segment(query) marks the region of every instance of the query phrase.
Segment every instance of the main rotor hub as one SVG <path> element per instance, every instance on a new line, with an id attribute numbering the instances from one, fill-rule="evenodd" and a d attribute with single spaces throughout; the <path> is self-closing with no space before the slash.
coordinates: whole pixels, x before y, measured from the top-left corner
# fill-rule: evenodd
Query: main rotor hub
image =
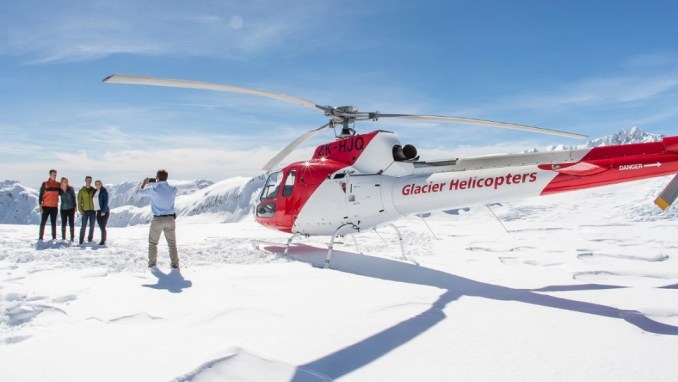
<path id="1" fill-rule="evenodd" d="M 347 113 L 357 113 L 358 111 L 358 109 L 356 107 L 352 106 L 342 106 L 334 108 L 336 109 L 336 110 Z"/>
<path id="2" fill-rule="evenodd" d="M 341 123 L 351 122 L 357 120 L 359 116 L 357 107 L 352 106 L 344 106 L 336 107 L 326 106 L 322 108 L 325 115 L 331 117 L 334 122 Z"/>

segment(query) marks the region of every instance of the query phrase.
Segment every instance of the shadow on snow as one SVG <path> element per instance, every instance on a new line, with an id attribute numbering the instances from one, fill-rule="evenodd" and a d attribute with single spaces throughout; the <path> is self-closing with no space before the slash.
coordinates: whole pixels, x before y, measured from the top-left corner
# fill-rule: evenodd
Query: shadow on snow
<path id="1" fill-rule="evenodd" d="M 332 264 L 333 270 L 386 280 L 435 287 L 446 291 L 427 310 L 361 341 L 304 365 L 299 368 L 316 371 L 332 378 L 339 378 L 368 364 L 420 335 L 445 318 L 444 307 L 463 296 L 471 296 L 503 301 L 516 301 L 553 308 L 623 320 L 645 331 L 660 335 L 678 335 L 678 327 L 654 321 L 637 311 L 620 309 L 604 305 L 545 295 L 538 292 L 612 289 L 621 287 L 594 284 L 555 286 L 550 286 L 534 290 L 513 288 L 485 283 L 428 268 L 390 259 L 339 251 L 335 251 Z M 326 250 L 302 244 L 291 246 L 290 257 L 320 267 L 324 265 Z M 276 252 L 279 247 L 268 247 Z"/>
<path id="2" fill-rule="evenodd" d="M 155 289 L 162 289 L 174 293 L 181 293 L 185 288 L 189 288 L 193 285 L 191 281 L 185 279 L 178 269 L 172 269 L 170 273 L 166 274 L 157 268 L 151 268 L 151 273 L 158 279 L 156 284 L 143 284 L 143 286 Z"/>

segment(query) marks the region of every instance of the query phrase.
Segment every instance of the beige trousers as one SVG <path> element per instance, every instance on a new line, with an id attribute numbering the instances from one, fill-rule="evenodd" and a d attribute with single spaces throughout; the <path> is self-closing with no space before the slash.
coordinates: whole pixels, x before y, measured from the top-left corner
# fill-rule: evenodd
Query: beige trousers
<path id="1" fill-rule="evenodd" d="M 156 264 L 157 260 L 158 245 L 161 233 L 164 233 L 169 249 L 169 252 L 172 266 L 178 267 L 179 265 L 178 253 L 176 243 L 175 219 L 171 216 L 164 216 L 162 217 L 154 217 L 151 223 L 149 234 L 149 266 Z"/>

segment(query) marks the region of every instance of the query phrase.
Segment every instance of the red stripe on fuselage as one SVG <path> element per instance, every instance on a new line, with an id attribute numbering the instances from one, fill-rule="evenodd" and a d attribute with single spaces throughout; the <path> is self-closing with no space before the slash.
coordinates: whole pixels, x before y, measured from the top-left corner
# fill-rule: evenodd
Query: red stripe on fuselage
<path id="1" fill-rule="evenodd" d="M 578 163 L 586 163 L 606 170 L 588 175 L 567 173 L 558 171 L 560 165 L 539 165 L 540 169 L 560 172 L 542 191 L 541 195 L 607 185 L 678 173 L 678 153 L 670 148 L 676 146 L 678 137 L 669 137 L 660 142 L 645 143 L 592 148 Z M 569 164 L 562 164 L 563 168 Z"/>

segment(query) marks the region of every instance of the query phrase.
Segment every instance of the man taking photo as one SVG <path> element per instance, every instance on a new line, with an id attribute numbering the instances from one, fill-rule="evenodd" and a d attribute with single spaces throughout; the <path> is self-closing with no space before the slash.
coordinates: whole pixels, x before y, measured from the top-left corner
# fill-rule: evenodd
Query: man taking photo
<path id="1" fill-rule="evenodd" d="M 171 263 L 173 269 L 179 268 L 179 262 L 176 241 L 175 218 L 176 218 L 175 205 L 175 200 L 177 188 L 167 183 L 168 175 L 167 171 L 162 169 L 157 171 L 156 178 L 145 178 L 137 191 L 137 195 L 151 197 L 151 210 L 153 214 L 153 218 L 150 226 L 149 237 L 149 249 L 148 254 L 149 258 L 148 267 L 155 267 L 157 262 L 157 247 L 161 234 L 163 232 L 168 244 Z"/>

